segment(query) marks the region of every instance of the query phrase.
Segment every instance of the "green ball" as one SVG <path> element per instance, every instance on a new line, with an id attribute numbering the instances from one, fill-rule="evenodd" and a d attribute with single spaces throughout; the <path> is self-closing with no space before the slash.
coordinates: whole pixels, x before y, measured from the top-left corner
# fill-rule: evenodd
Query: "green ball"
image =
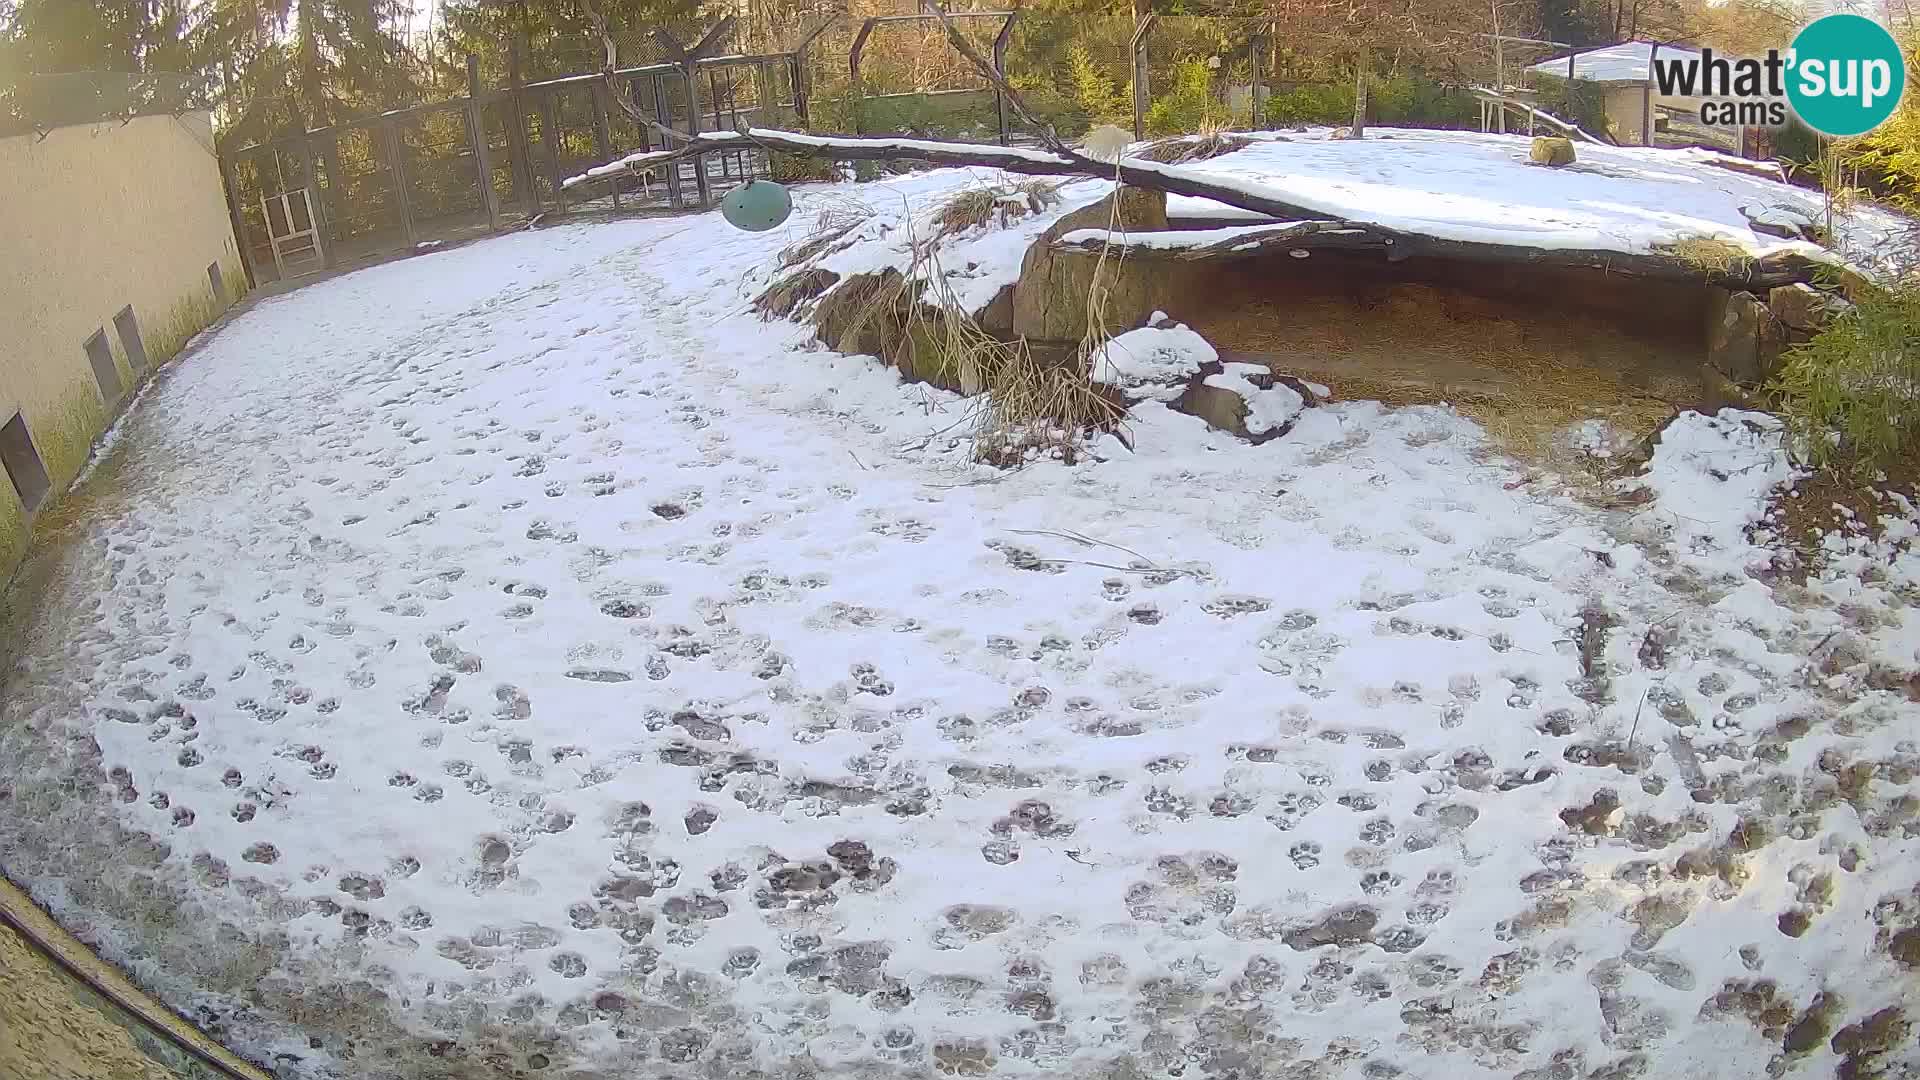
<path id="1" fill-rule="evenodd" d="M 792 201 L 788 192 L 782 185 L 768 181 L 752 180 L 734 189 L 723 198 L 721 205 L 722 214 L 729 223 L 742 230 L 757 232 L 769 230 L 782 224 L 792 212 Z"/>

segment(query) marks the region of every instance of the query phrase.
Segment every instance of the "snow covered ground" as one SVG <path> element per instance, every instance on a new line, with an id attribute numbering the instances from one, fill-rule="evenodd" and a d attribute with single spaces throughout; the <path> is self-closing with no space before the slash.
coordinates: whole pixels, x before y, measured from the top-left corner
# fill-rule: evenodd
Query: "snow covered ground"
<path id="1" fill-rule="evenodd" d="M 1920 1068 L 1904 1019 L 1920 1003 L 1915 704 L 1920 558 L 1891 544 L 1836 543 L 1831 570 L 1800 587 L 1766 571 L 1773 554 L 1748 531 L 1788 467 L 1765 417 L 1685 418 L 1661 444 L 1639 509 L 1601 512 L 1530 484 L 1452 411 L 1351 404 L 1305 409 L 1286 436 L 1250 447 L 1152 401 L 1136 406 L 1131 451 L 1106 438 L 1085 461 L 1000 472 L 969 464 L 962 402 L 744 313 L 775 261 L 845 190 L 806 193 L 790 230 L 749 237 L 707 216 L 545 229 L 367 270 L 261 303 L 168 373 L 136 413 L 33 579 L 46 589 L 0 699 L 0 845 L 8 871 L 150 984 L 289 1076 L 694 1076 L 1741 1077 Z M 947 172 L 894 185 L 921 196 L 966 181 Z"/>

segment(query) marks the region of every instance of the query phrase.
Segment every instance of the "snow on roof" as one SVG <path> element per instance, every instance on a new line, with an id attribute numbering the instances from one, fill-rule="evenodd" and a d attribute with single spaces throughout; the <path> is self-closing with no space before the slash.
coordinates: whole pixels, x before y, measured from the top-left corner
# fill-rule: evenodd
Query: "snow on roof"
<path id="1" fill-rule="evenodd" d="M 1643 83 L 1651 77 L 1654 43 L 1634 41 L 1575 53 L 1572 57 L 1573 78 L 1578 81 Z M 1569 75 L 1569 57 L 1562 57 L 1532 65 L 1531 71 L 1564 79 Z M 1697 50 L 1682 46 L 1662 44 L 1658 50 L 1663 54 L 1697 55 Z"/>

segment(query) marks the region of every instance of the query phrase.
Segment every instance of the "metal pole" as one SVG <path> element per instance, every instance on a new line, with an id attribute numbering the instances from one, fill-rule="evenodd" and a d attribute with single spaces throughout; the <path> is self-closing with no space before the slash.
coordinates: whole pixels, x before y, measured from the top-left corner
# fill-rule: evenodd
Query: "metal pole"
<path id="1" fill-rule="evenodd" d="M 1496 71 L 1496 91 L 1504 96 L 1505 92 L 1504 59 L 1504 41 L 1496 35 L 1494 42 L 1494 55 Z M 1498 110 L 1497 133 L 1506 134 L 1506 107 L 1501 106 Z"/>
<path id="2" fill-rule="evenodd" d="M 996 73 L 1004 83 L 1006 77 L 1006 54 L 1010 41 L 1011 33 L 1019 12 L 1016 7 L 1007 17 L 996 37 L 993 47 L 993 62 Z M 1009 145 L 1010 139 L 1009 106 L 1003 91 L 996 85 L 995 96 L 1000 146 Z"/>
<path id="3" fill-rule="evenodd" d="M 700 134 L 702 105 L 699 96 L 697 60 L 687 62 L 683 69 L 688 97 L 688 136 Z M 693 161 L 695 171 L 696 189 L 701 209 L 711 205 L 710 183 L 707 175 L 704 155 L 696 155 Z"/>
<path id="4" fill-rule="evenodd" d="M 1144 119 L 1150 99 L 1148 80 L 1148 67 L 1145 45 L 1146 35 L 1158 16 L 1149 11 L 1139 19 L 1130 46 L 1133 69 L 1133 118 L 1134 136 L 1136 140 L 1144 139 Z"/>
<path id="5" fill-rule="evenodd" d="M 1649 60 L 1649 72 L 1647 81 L 1643 86 L 1643 118 L 1642 130 L 1644 146 L 1653 146 L 1652 87 L 1653 67 L 1659 46 L 1659 42 L 1653 42 L 1650 47 Z"/>
<path id="6" fill-rule="evenodd" d="M 1265 39 L 1263 35 L 1256 34 L 1251 40 L 1249 57 L 1250 61 L 1250 91 L 1251 127 L 1256 130 L 1264 129 L 1265 125 L 1264 110 L 1262 104 L 1262 76 L 1261 63 L 1264 57 Z"/>

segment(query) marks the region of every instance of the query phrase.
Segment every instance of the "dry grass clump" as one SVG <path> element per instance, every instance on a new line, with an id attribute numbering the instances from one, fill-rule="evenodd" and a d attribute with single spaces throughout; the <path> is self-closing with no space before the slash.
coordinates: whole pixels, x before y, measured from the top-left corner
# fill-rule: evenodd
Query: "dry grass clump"
<path id="1" fill-rule="evenodd" d="M 1014 183 L 972 188 L 959 192 L 942 205 L 935 213 L 936 238 L 961 233 L 993 223 L 1003 227 L 1012 221 L 1044 210 L 1058 203 L 1061 182 L 1035 178 Z"/>
<path id="2" fill-rule="evenodd" d="M 777 260 L 777 269 L 785 270 L 807 263 L 832 250 L 838 250 L 852 243 L 845 238 L 876 216 L 874 208 L 863 201 L 853 198 L 828 196 L 823 207 L 814 212 L 811 226 L 803 239 L 782 249 Z"/>
<path id="3" fill-rule="evenodd" d="M 975 426 L 975 458 L 983 463 L 1014 467 L 1035 454 L 1058 457 L 1069 465 L 1077 459 L 1080 440 L 1091 432 L 1112 430 L 1122 423 L 1127 407 L 1089 379 L 1084 362 L 1047 363 L 1040 360 L 1023 343 L 1006 347 L 990 377 Z"/>
<path id="4" fill-rule="evenodd" d="M 826 291 L 839 281 L 840 274 L 817 267 L 797 271 L 781 277 L 755 298 L 752 304 L 754 310 L 764 319 L 791 317 L 794 312 Z"/>
<path id="5" fill-rule="evenodd" d="M 1711 275 L 1731 276 L 1746 273 L 1754 263 L 1754 257 L 1740 246 L 1719 237 L 1700 235 L 1681 238 L 1660 248 L 1695 269 Z"/>
<path id="6" fill-rule="evenodd" d="M 1130 156 L 1166 164 L 1180 164 L 1207 160 L 1238 151 L 1251 145 L 1252 140 L 1223 129 L 1216 128 L 1204 130 L 1198 134 L 1173 136 L 1154 141 Z"/>

